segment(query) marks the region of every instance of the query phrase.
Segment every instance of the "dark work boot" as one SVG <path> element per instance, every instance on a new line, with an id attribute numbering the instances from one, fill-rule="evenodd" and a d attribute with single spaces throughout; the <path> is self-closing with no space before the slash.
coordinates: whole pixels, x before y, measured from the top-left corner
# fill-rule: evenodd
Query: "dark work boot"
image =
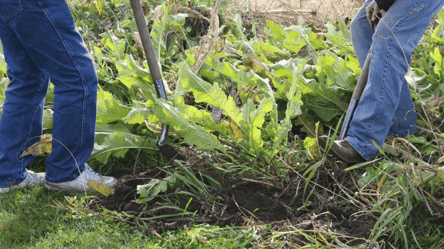
<path id="1" fill-rule="evenodd" d="M 350 145 L 348 141 L 344 140 L 335 140 L 330 150 L 331 154 L 332 154 L 344 162 L 351 164 L 355 164 L 365 162 L 366 160 Z M 320 136 L 318 139 L 319 145 L 323 148 L 325 148 L 328 143 L 329 143 L 331 139 L 327 136 L 323 135 L 325 136 Z"/>

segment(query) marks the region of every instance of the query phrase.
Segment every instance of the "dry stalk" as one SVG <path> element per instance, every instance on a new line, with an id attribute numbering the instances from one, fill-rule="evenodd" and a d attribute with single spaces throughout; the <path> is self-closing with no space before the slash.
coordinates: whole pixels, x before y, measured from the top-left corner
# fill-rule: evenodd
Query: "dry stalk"
<path id="1" fill-rule="evenodd" d="M 272 183 L 266 181 L 262 181 L 246 178 L 241 178 L 243 177 L 239 178 L 244 181 L 245 181 L 261 184 L 265 185 L 269 187 L 280 189 L 282 189 L 281 187 Z"/>
<path id="2" fill-rule="evenodd" d="M 367 206 L 365 205 L 361 202 L 351 196 L 349 193 L 354 194 L 352 191 L 345 187 L 340 183 L 337 181 L 336 176 L 333 176 L 332 178 L 336 184 L 347 197 L 351 200 L 360 204 L 362 209 L 363 207 Z M 373 204 L 372 202 L 362 196 L 359 196 L 361 200 L 365 201 L 367 204 L 367 205 L 371 207 Z M 325 168 L 325 165 L 324 166 Z"/>
<path id="3" fill-rule="evenodd" d="M 219 19 L 218 15 L 219 5 L 220 0 L 216 0 L 214 4 L 213 10 L 211 11 L 210 26 L 208 31 L 208 34 L 203 37 L 202 38 L 196 52 L 195 57 L 195 63 L 192 68 L 192 72 L 197 75 L 204 62 L 212 50 L 217 40 L 218 35 L 219 31 Z"/>
<path id="4" fill-rule="evenodd" d="M 63 205 L 60 201 L 54 200 L 53 199 L 53 203 L 59 208 L 64 211 L 69 211 L 67 212 L 76 211 L 82 213 L 86 215 L 91 215 L 99 217 L 101 219 L 107 218 L 111 218 L 117 221 L 122 221 L 134 226 L 138 227 L 139 225 L 138 223 L 132 222 L 127 220 L 120 216 L 109 215 L 100 213 L 92 210 L 88 207 L 72 207 L 65 205 Z"/>
<path id="5" fill-rule="evenodd" d="M 422 154 L 414 145 L 404 138 L 398 137 L 396 138 L 392 141 L 392 147 L 395 147 L 395 142 L 398 140 L 400 140 L 405 143 L 413 149 L 420 155 L 420 159 L 422 158 Z"/>
<path id="6" fill-rule="evenodd" d="M 327 188 L 326 188 L 319 184 L 313 181 L 309 181 L 313 184 L 336 196 L 342 198 L 343 200 L 350 201 L 350 203 L 358 208 L 361 208 L 365 206 L 365 205 L 361 203 L 346 193 L 345 194 L 350 198 L 347 198 L 338 193 L 336 193 Z M 307 178 L 306 178 L 301 174 L 285 162 L 282 157 L 277 157 L 283 164 L 285 167 L 291 170 L 295 173 L 300 177 L 306 181 L 307 181 Z M 361 206 L 357 204 L 358 203 L 362 204 L 361 205 Z"/>
<path id="7" fill-rule="evenodd" d="M 186 7 L 179 7 L 174 11 L 177 13 L 178 13 L 188 14 L 188 17 L 192 18 L 196 18 L 203 19 L 211 23 L 211 21 L 209 19 L 198 12 L 190 8 Z"/>

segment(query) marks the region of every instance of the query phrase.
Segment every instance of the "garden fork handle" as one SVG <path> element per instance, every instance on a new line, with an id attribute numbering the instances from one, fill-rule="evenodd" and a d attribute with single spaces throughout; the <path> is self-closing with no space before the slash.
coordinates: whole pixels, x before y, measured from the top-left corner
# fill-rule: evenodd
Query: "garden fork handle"
<path id="1" fill-rule="evenodd" d="M 371 63 L 372 55 L 373 54 L 369 53 L 366 59 L 365 63 L 358 81 L 352 96 L 352 98 L 347 111 L 346 115 L 340 134 L 340 140 L 344 140 L 347 134 L 353 115 L 358 104 L 360 98 L 367 84 L 369 73 Z"/>
<path id="2" fill-rule="evenodd" d="M 146 19 L 144 14 L 139 0 L 130 0 L 139 33 L 144 51 L 151 75 L 152 79 L 154 82 L 155 87 L 158 97 L 168 100 L 160 71 L 158 62 L 157 62 L 149 31 L 147 27 Z M 168 134 L 169 127 L 163 124 L 160 136 L 158 143 L 159 146 L 164 146 L 167 144 Z"/>

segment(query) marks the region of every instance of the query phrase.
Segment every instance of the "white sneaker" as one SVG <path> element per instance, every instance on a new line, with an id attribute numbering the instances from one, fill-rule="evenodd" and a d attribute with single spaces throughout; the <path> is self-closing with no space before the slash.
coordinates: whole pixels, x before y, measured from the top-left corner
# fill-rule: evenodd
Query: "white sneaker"
<path id="1" fill-rule="evenodd" d="M 78 192 L 89 191 L 90 189 L 88 185 L 87 185 L 89 181 L 94 180 L 98 183 L 110 187 L 114 187 L 117 182 L 117 178 L 106 176 L 102 176 L 101 174 L 94 172 L 92 168 L 85 162 L 85 168 L 83 172 L 79 176 L 77 179 L 71 181 L 59 183 L 52 183 L 45 180 L 45 187 L 51 190 L 57 191 L 58 190 L 76 191 Z"/>
<path id="2" fill-rule="evenodd" d="M 45 176 L 45 173 L 36 173 L 32 171 L 25 169 L 26 171 L 26 176 L 24 180 L 21 183 L 7 187 L 3 188 L 0 188 L 0 194 L 3 193 L 8 193 L 10 189 L 15 189 L 24 187 L 29 186 L 43 184 Z"/>

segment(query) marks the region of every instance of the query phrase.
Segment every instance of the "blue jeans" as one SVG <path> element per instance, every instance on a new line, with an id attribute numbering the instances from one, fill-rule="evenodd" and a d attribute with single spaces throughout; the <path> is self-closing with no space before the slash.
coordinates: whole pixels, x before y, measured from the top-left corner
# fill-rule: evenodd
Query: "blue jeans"
<path id="1" fill-rule="evenodd" d="M 7 63 L 7 74 L 11 81 L 5 92 L 6 97 L 0 119 L 0 187 L 5 187 L 9 184 L 17 184 L 24 180 L 27 165 L 33 160 L 34 156 L 19 157 L 25 148 L 38 141 L 35 137 L 42 134 L 44 102 L 50 80 L 54 85 L 54 96 L 53 106 L 54 110 L 52 135 L 54 139 L 52 153 L 46 160 L 46 181 L 55 183 L 75 180 L 84 169 L 84 164 L 92 151 L 94 145 L 98 80 L 93 62 L 80 35 L 75 29 L 75 24 L 69 9 L 64 0 L 0 0 L 0 39 L 3 46 L 5 58 Z"/>
<path id="2" fill-rule="evenodd" d="M 359 62 L 362 68 L 368 54 L 372 53 L 372 58 L 367 85 L 361 97 L 357 106 L 347 134 L 345 138 L 351 145 L 364 159 L 369 160 L 377 154 L 377 148 L 373 145 L 372 139 L 381 147 L 388 135 L 405 136 L 418 130 L 414 127 L 417 117 L 405 76 L 412 59 L 411 54 L 433 18 L 444 5 L 444 0 L 396 0 L 381 20 L 375 31 L 371 29 L 366 16 L 365 7 L 373 1 L 367 0 L 351 23 L 351 30 L 353 45 Z"/>

